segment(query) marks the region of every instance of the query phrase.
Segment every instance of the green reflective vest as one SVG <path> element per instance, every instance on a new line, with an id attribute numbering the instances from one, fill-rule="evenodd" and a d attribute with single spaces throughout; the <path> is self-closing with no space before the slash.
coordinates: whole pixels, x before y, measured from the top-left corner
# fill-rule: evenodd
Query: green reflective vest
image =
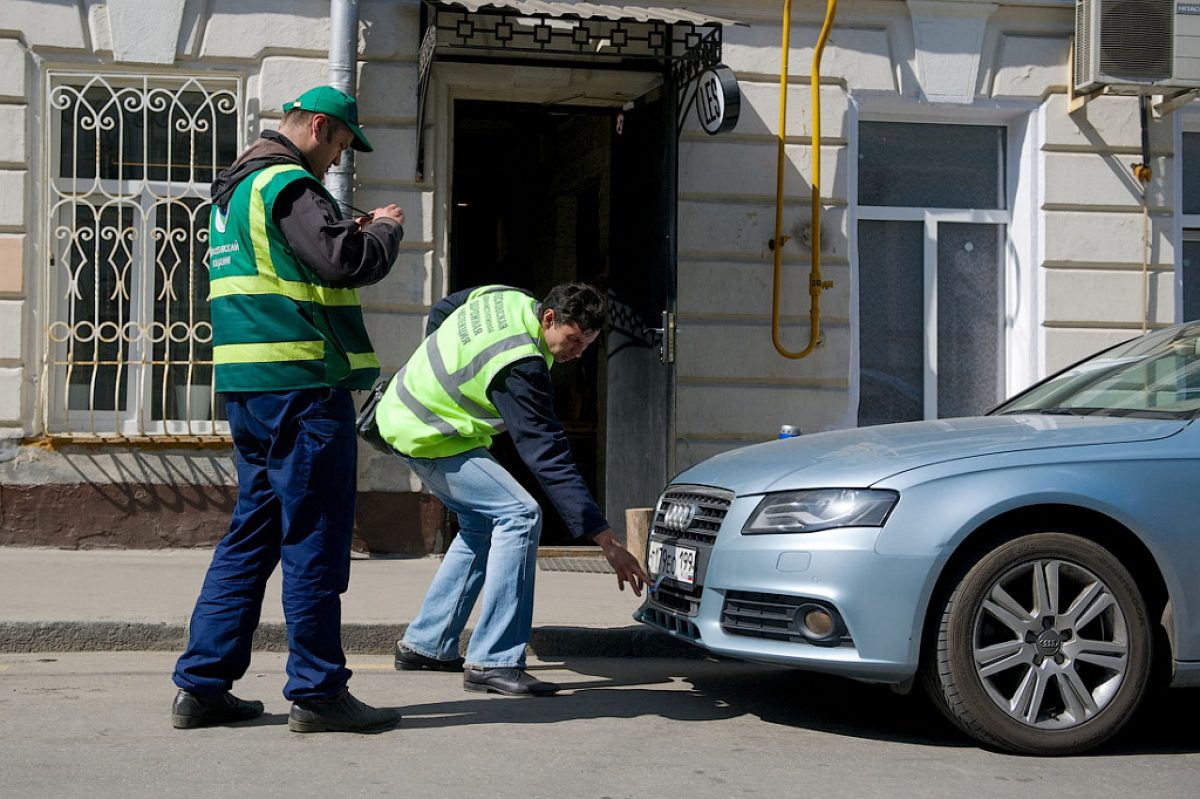
<path id="1" fill-rule="evenodd" d="M 210 214 L 209 266 L 215 390 L 219 392 L 292 390 L 319 387 L 368 389 L 379 374 L 379 364 L 366 331 L 357 290 L 332 288 L 299 261 L 274 219 L 273 206 L 280 192 L 295 180 L 316 181 L 313 175 L 298 165 L 286 164 L 267 167 L 245 178 L 234 191 L 226 213 L 213 204 Z"/>
<path id="2" fill-rule="evenodd" d="M 506 427 L 487 395 L 488 386 L 501 370 L 517 361 L 532 357 L 544 358 L 548 368 L 553 359 L 544 342 L 535 299 L 521 291 L 503 286 L 486 286 L 474 290 L 465 303 L 453 311 L 423 343 L 392 380 L 378 406 L 375 417 L 382 438 L 396 450 L 408 456 L 428 458 L 447 457 L 491 444 L 492 438 Z"/>

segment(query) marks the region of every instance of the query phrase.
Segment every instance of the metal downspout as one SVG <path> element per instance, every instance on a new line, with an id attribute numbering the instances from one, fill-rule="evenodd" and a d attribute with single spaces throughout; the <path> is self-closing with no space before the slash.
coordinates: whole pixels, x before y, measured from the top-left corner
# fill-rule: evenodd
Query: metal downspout
<path id="1" fill-rule="evenodd" d="M 356 74 L 359 12 L 358 0 L 331 0 L 330 11 L 331 38 L 329 51 L 328 80 L 330 85 L 352 95 L 356 94 Z M 333 166 L 328 170 L 325 183 L 330 194 L 345 208 L 351 205 L 353 193 L 354 159 L 354 149 L 347 149 L 341 156 L 339 165 Z"/>
<path id="2" fill-rule="evenodd" d="M 788 351 L 782 344 L 780 333 L 780 310 L 782 250 L 787 238 L 783 236 L 783 211 L 788 75 L 791 16 L 791 0 L 786 0 L 783 12 L 777 167 L 775 230 L 771 245 L 774 252 L 774 267 L 772 317 L 772 338 L 775 349 L 785 358 L 800 359 L 810 355 L 820 341 L 820 295 L 823 290 L 832 287 L 833 283 L 822 279 L 820 268 L 821 233 L 820 172 L 821 140 L 820 123 L 820 64 L 826 42 L 836 14 L 837 0 L 827 0 L 826 16 L 814 51 L 811 74 L 812 135 L 811 152 L 811 265 L 809 278 L 810 310 L 810 339 L 806 348 L 799 352 Z"/>

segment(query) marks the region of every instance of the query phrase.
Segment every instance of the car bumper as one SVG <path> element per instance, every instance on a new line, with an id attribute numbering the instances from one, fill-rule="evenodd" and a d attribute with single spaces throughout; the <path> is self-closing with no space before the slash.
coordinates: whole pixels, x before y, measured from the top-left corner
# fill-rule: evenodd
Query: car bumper
<path id="1" fill-rule="evenodd" d="M 697 585 L 689 587 L 668 580 L 634 613 L 637 620 L 720 655 L 831 673 L 874 682 L 901 683 L 915 675 L 928 590 L 937 564 L 935 557 L 884 557 L 874 551 L 880 528 L 846 528 L 809 534 L 741 535 L 741 526 L 758 499 L 736 500 L 712 547 L 699 546 Z M 813 604 L 829 608 L 844 625 L 844 633 L 831 642 L 814 643 L 803 635 L 795 619 L 798 610 Z M 665 538 L 659 529 L 651 537 Z"/>

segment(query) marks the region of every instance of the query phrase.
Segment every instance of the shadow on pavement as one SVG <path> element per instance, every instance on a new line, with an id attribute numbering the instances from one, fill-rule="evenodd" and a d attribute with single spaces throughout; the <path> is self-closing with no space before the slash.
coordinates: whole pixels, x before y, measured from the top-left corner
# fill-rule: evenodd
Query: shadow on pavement
<path id="1" fill-rule="evenodd" d="M 452 727 L 471 724 L 552 723 L 576 719 L 656 717 L 680 721 L 706 721 L 753 715 L 766 722 L 857 738 L 943 747 L 973 747 L 981 745 L 950 723 L 918 687 L 909 695 L 898 695 L 885 686 L 868 684 L 844 678 L 726 660 L 688 660 L 625 658 L 602 659 L 572 659 L 531 667 L 531 671 L 566 669 L 586 679 L 564 681 L 564 691 L 558 696 L 540 699 L 481 698 L 403 707 L 405 729 Z M 1116 738 L 1088 755 L 1121 756 L 1200 752 L 1200 728 L 1178 722 L 1200 716 L 1200 689 L 1161 691 L 1148 697 L 1139 713 Z M 674 682 L 682 684 L 677 690 L 664 690 L 661 686 Z"/>
<path id="2" fill-rule="evenodd" d="M 253 719 L 226 725 L 213 725 L 216 726 L 223 726 L 243 728 L 266 726 L 286 725 L 288 722 L 289 715 L 285 713 L 276 713 L 266 712 L 261 715 Z"/>
<path id="3" fill-rule="evenodd" d="M 655 717 L 679 721 L 722 720 L 750 713 L 768 722 L 855 736 L 949 746 L 967 745 L 922 697 L 896 695 L 888 689 L 835 678 L 731 661 L 655 659 L 597 659 L 587 658 L 534 667 L 530 670 L 566 669 L 588 679 L 564 681 L 564 692 L 552 698 L 522 700 L 494 697 L 405 706 L 406 729 L 438 728 L 474 724 L 526 723 L 539 724 L 579 719 Z M 677 689 L 663 690 L 663 684 L 680 683 Z"/>
<path id="4" fill-rule="evenodd" d="M 1112 756 L 1159 754 L 1191 754 L 1200 752 L 1200 729 L 1193 721 L 1200 716 L 1200 689 L 1190 689 L 1157 690 L 1148 695 L 1139 711 L 1131 721 L 1113 740 L 1096 750 L 1094 754 Z"/>

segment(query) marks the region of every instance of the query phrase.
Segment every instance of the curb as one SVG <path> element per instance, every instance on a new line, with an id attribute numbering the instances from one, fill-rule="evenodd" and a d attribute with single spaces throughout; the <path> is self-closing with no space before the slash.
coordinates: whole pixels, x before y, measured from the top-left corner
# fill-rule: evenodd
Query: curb
<path id="1" fill-rule="evenodd" d="M 108 622 L 0 622 L 0 653 L 124 651 L 183 651 L 187 641 L 187 625 L 179 623 Z M 534 628 L 527 651 L 538 658 L 611 657 L 703 658 L 707 656 L 703 650 L 661 632 L 639 625 L 617 628 L 598 628 L 553 626 Z M 382 655 L 393 654 L 395 642 L 404 634 L 407 624 L 344 624 L 342 628 L 343 649 L 348 653 Z M 253 645 L 255 651 L 282 652 L 287 650 L 286 625 L 279 623 L 262 623 L 256 632 Z M 469 638 L 469 628 L 463 635 L 464 644 Z"/>

